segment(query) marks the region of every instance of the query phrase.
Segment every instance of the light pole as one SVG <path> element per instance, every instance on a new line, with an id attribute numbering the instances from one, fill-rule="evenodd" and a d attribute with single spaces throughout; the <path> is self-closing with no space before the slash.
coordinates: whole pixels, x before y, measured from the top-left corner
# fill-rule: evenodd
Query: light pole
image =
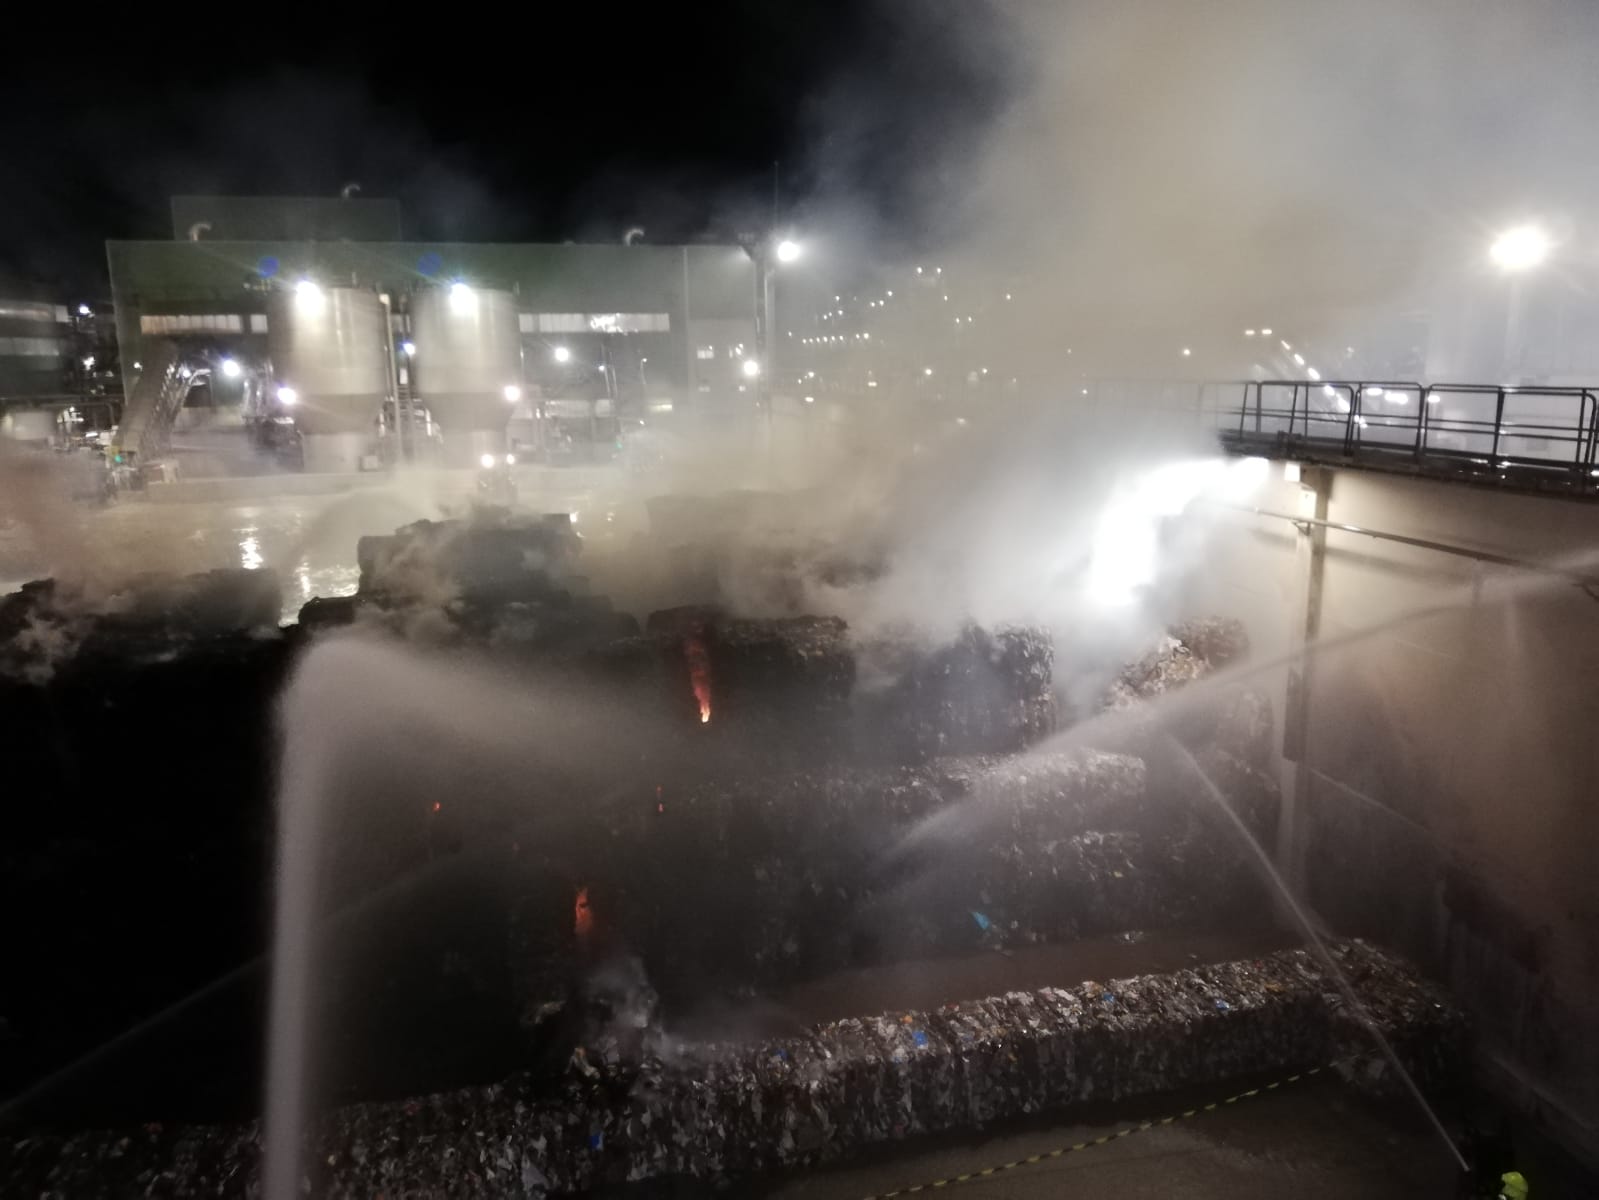
<path id="1" fill-rule="evenodd" d="M 1537 225 L 1527 224 L 1504 230 L 1489 246 L 1489 257 L 1509 278 L 1505 334 L 1501 373 L 1506 377 L 1515 371 L 1516 379 L 1507 378 L 1505 382 L 1516 382 L 1525 371 L 1526 349 L 1524 330 L 1524 312 L 1523 277 L 1544 262 L 1551 248 L 1551 242 L 1547 234 Z"/>
<path id="2" fill-rule="evenodd" d="M 773 310 L 773 276 L 777 266 L 792 264 L 803 255 L 803 246 L 793 238 L 769 236 L 742 239 L 743 248 L 755 266 L 755 370 L 750 372 L 751 360 L 746 360 L 744 367 L 746 376 L 755 382 L 758 406 L 764 407 L 769 436 L 772 424 L 770 379 L 773 373 L 772 357 L 776 343 L 770 329 Z"/>

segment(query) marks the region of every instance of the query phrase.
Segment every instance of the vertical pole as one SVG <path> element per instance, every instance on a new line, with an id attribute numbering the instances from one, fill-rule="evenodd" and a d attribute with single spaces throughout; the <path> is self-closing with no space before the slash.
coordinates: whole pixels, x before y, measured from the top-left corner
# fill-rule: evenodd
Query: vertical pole
<path id="1" fill-rule="evenodd" d="M 688 393 L 683 397 L 685 410 L 690 400 L 697 398 L 698 372 L 696 352 L 691 329 L 691 305 L 689 263 L 689 248 L 685 245 L 681 250 L 682 282 L 682 335 L 685 359 L 684 374 Z"/>
<path id="2" fill-rule="evenodd" d="M 1523 306 L 1524 302 L 1522 278 L 1520 274 L 1511 274 L 1509 284 L 1503 357 L 1499 383 L 1518 383 L 1526 356 L 1523 334 Z"/>
<path id="3" fill-rule="evenodd" d="M 1298 656 L 1288 670 L 1283 722 L 1281 786 L 1282 801 L 1275 857 L 1280 871 L 1294 894 L 1303 891 L 1307 814 L 1311 792 L 1309 744 L 1314 673 L 1315 645 L 1321 626 L 1326 540 L 1325 525 L 1307 524 L 1299 527 L 1295 553 L 1296 594 L 1295 617 L 1290 630 L 1291 649 Z M 1302 478 L 1302 502 L 1316 521 L 1325 522 L 1328 518 L 1332 472 L 1325 468 L 1305 468 Z"/>
<path id="4" fill-rule="evenodd" d="M 401 412 L 398 377 L 397 349 L 393 329 L 394 314 L 390 293 L 379 292 L 384 315 L 386 356 L 388 364 L 388 385 L 398 428 L 396 449 L 398 460 L 403 461 L 405 454 L 406 425 Z"/>
<path id="5" fill-rule="evenodd" d="M 764 410 L 769 453 L 772 447 L 773 425 L 770 378 L 772 371 L 770 325 L 771 303 L 771 273 L 768 260 L 769 246 L 764 243 L 757 248 L 754 258 L 756 311 L 755 315 L 756 359 L 760 369 L 755 378 L 758 407 Z"/>

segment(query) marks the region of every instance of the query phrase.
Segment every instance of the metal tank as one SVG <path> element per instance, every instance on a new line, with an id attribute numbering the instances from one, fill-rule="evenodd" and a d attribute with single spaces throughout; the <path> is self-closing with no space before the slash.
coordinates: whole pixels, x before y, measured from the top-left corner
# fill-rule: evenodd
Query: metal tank
<path id="1" fill-rule="evenodd" d="M 443 430 L 446 461 L 455 466 L 474 465 L 482 455 L 503 453 L 506 428 L 521 390 L 521 348 L 516 299 L 511 293 L 456 284 L 417 292 L 411 300 L 413 356 L 410 367 L 415 394 Z"/>
<path id="2" fill-rule="evenodd" d="M 374 441 L 377 420 L 389 391 L 387 311 L 376 292 L 351 287 L 323 287 L 303 281 L 291 289 L 273 294 L 269 310 L 269 345 L 278 394 L 301 435 L 307 471 L 356 471 Z"/>

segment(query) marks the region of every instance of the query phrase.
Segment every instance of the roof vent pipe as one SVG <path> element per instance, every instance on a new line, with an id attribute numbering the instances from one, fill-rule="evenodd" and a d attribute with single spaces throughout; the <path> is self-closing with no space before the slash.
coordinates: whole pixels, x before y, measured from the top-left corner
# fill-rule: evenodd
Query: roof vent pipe
<path id="1" fill-rule="evenodd" d="M 187 236 L 189 241 L 196 242 L 201 240 L 202 232 L 208 232 L 213 228 L 210 222 L 201 221 L 193 224 L 189 227 Z"/>
<path id="2" fill-rule="evenodd" d="M 623 245 L 630 245 L 634 244 L 635 239 L 645 237 L 645 230 L 641 227 L 630 227 L 624 234 L 623 239 Z"/>

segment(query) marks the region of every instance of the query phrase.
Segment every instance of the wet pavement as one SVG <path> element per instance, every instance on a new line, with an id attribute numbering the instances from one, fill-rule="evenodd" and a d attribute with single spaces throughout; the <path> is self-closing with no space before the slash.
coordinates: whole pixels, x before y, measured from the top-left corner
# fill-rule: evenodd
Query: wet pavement
<path id="1" fill-rule="evenodd" d="M 1338 1080 L 1318 1078 L 1211 1112 L 1043 1161 L 936 1189 L 954 1200 L 988 1200 L 1080 1196 L 1182 1200 L 1292 1197 L 1296 1200 L 1355 1197 L 1365 1200 L 1456 1196 L 1457 1173 L 1445 1149 L 1406 1112 L 1360 1099 Z M 1169 1097 L 1154 1110 L 1089 1124 L 1060 1122 L 1002 1134 L 938 1142 L 935 1146 L 905 1147 L 871 1162 L 775 1183 L 760 1194 L 768 1200 L 859 1200 L 980 1171 L 1091 1140 L 1192 1104 Z"/>
<path id="2" fill-rule="evenodd" d="M 307 599 L 352 594 L 357 585 L 356 544 L 361 535 L 387 534 L 412 521 L 462 514 L 474 501 L 475 473 L 468 471 L 431 471 L 371 477 L 290 476 L 192 481 L 124 497 L 104 508 L 63 502 L 53 507 L 47 529 L 0 518 L 0 595 L 27 581 L 80 568 L 112 581 L 151 571 L 185 574 L 226 567 L 275 569 L 283 583 L 283 619 L 292 620 Z M 625 538 L 644 524 L 641 496 L 650 492 L 649 481 L 618 467 L 570 468 L 528 467 L 516 471 L 517 509 L 529 513 L 578 512 L 580 531 L 600 549 L 609 539 Z"/>

